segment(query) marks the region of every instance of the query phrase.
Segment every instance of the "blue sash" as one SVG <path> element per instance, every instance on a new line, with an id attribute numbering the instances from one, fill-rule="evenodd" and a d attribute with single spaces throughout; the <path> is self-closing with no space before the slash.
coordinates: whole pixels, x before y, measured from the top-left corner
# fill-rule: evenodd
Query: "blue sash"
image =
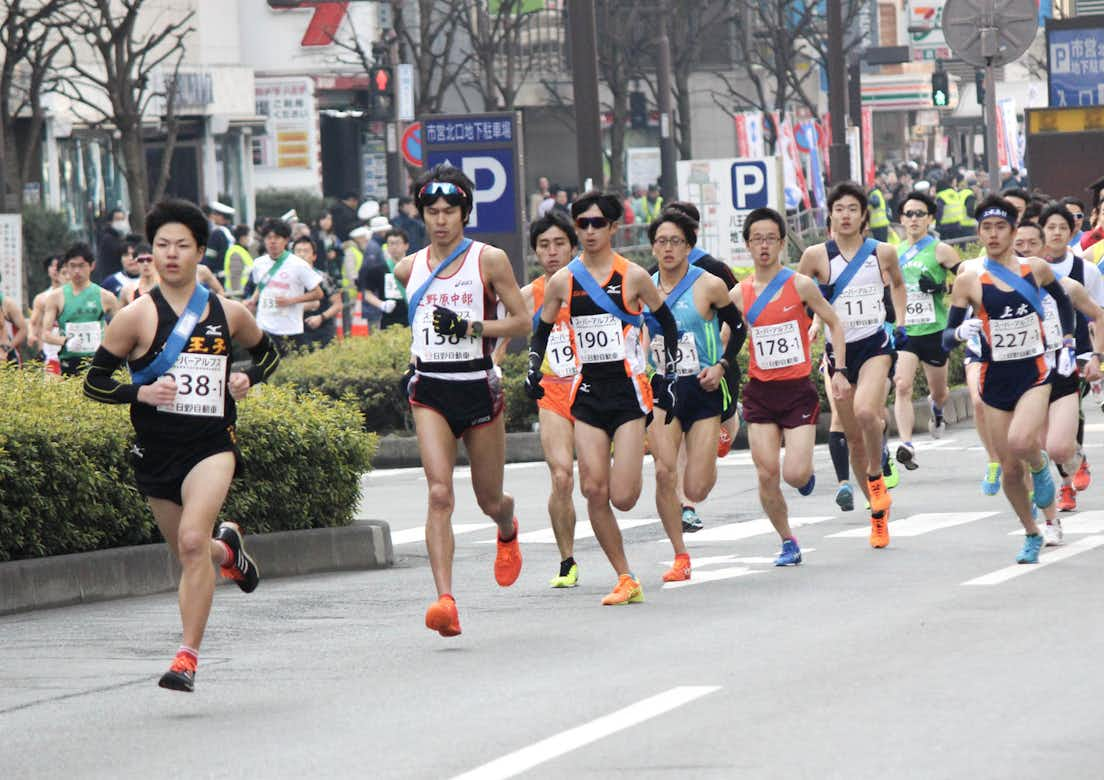
<path id="1" fill-rule="evenodd" d="M 688 267 L 687 272 L 666 297 L 664 301 L 673 315 L 673 307 L 682 296 L 705 271 L 700 268 L 692 265 Z M 658 333 L 661 329 L 660 323 L 650 311 L 646 311 L 644 316 L 646 324 L 653 333 Z M 658 271 L 655 278 L 658 280 Z"/>
<path id="2" fill-rule="evenodd" d="M 408 325 L 412 326 L 421 300 L 436 277 L 470 247 L 473 242 L 470 238 L 464 238 L 453 252 L 447 257 L 432 271 L 427 279 L 414 293 L 410 298 L 408 304 Z"/>
<path id="3" fill-rule="evenodd" d="M 750 325 L 754 326 L 763 309 L 767 306 L 781 287 L 794 275 L 793 271 L 787 268 L 783 267 L 767 285 L 759 296 L 756 298 L 751 307 L 745 315 Z"/>
<path id="4" fill-rule="evenodd" d="M 899 263 L 902 267 L 912 260 L 915 256 L 924 251 L 935 242 L 934 237 L 927 235 L 906 251 L 899 259 Z"/>
<path id="5" fill-rule="evenodd" d="M 871 238 L 867 238 L 856 254 L 841 273 L 834 285 L 834 291 L 828 303 L 834 303 L 839 296 L 871 255 L 876 251 L 878 242 Z"/>
<path id="6" fill-rule="evenodd" d="M 618 307 L 585 267 L 580 258 L 576 258 L 567 266 L 571 274 L 589 296 L 600 308 L 631 326 L 641 327 L 642 318 L 638 315 L 629 314 Z"/>
<path id="7" fill-rule="evenodd" d="M 708 253 L 696 246 L 691 249 L 688 260 L 691 265 L 696 265 L 700 259 L 708 254 Z"/>
<path id="8" fill-rule="evenodd" d="M 208 302 L 210 294 L 206 287 L 197 284 L 192 296 L 165 343 L 163 349 L 153 361 L 143 369 L 132 373 L 132 380 L 134 384 L 144 385 L 156 380 L 174 365 L 185 344 L 192 334 Z"/>
<path id="9" fill-rule="evenodd" d="M 993 262 L 991 258 L 986 258 L 984 265 L 986 271 L 1010 287 L 1029 303 L 1041 319 L 1045 319 L 1045 313 L 1039 291 L 1036 287 L 1026 282 L 1024 278 L 1014 273 L 1000 264 Z"/>

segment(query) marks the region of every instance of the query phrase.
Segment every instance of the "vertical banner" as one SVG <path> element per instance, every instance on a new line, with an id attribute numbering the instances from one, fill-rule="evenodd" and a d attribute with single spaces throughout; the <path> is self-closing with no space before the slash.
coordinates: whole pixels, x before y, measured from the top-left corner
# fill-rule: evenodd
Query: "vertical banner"
<path id="1" fill-rule="evenodd" d="M 738 158 L 746 158 L 750 156 L 748 146 L 747 121 L 746 114 L 742 113 L 737 113 L 734 118 L 737 152 Z"/>
<path id="2" fill-rule="evenodd" d="M 873 186 L 876 167 L 874 157 L 874 146 L 872 114 L 872 109 L 868 107 L 863 107 L 861 116 L 862 122 L 862 136 L 863 176 L 867 187 Z"/>
<path id="3" fill-rule="evenodd" d="M 765 141 L 763 127 L 763 117 L 762 112 L 745 112 L 745 125 L 748 143 L 748 157 L 753 158 L 761 158 L 766 156 Z"/>
<path id="4" fill-rule="evenodd" d="M 996 120 L 996 134 L 998 157 L 998 166 L 1004 166 L 1009 165 L 1009 157 L 1007 147 L 1007 138 L 1004 127 L 1004 118 L 1003 113 L 999 106 L 995 116 Z"/>
<path id="5" fill-rule="evenodd" d="M 998 115 L 1002 120 L 1005 142 L 1008 160 L 1007 164 L 1014 168 L 1022 168 L 1022 161 L 1020 154 L 1016 99 L 1011 97 L 998 100 Z"/>
<path id="6" fill-rule="evenodd" d="M 783 151 L 784 173 L 787 209 L 796 209 L 802 206 L 809 208 L 811 204 L 794 133 L 793 124 L 788 114 L 778 126 Z M 776 111 L 774 115 L 777 123 L 778 115 Z"/>
<path id="7" fill-rule="evenodd" d="M 823 133 L 819 132 L 817 122 L 810 120 L 802 124 L 802 129 L 805 143 L 809 150 L 809 172 L 811 189 L 816 205 L 822 207 L 826 205 L 826 196 L 822 160 L 822 139 Z"/>
<path id="8" fill-rule="evenodd" d="M 862 170 L 862 165 L 863 155 L 860 128 L 852 126 L 845 129 L 847 146 L 849 151 L 850 165 L 853 177 L 857 177 Z"/>

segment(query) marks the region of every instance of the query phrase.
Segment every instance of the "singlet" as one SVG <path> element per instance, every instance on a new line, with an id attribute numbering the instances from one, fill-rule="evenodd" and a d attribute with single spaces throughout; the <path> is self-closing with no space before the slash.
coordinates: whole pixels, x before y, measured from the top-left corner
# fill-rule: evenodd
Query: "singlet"
<path id="1" fill-rule="evenodd" d="M 462 259 L 456 261 L 441 275 L 435 277 L 419 303 L 412 326 L 412 351 L 417 359 L 416 366 L 419 374 L 445 380 L 458 381 L 484 379 L 492 366 L 491 356 L 496 339 L 439 335 L 433 328 L 433 313 L 436 305 L 445 306 L 471 322 L 498 319 L 498 299 L 484 284 L 481 272 L 481 254 L 486 245 L 480 242 L 473 242 Z M 429 255 L 430 247 L 426 247 L 415 254 L 406 288 L 417 291 L 430 276 Z"/>
<path id="2" fill-rule="evenodd" d="M 62 286 L 64 305 L 58 319 L 59 331 L 68 339 L 75 336 L 80 340 L 76 349 L 70 350 L 68 346 L 63 347 L 59 354 L 60 359 L 90 356 L 94 354 L 101 344 L 105 320 L 105 313 L 102 305 L 101 286 L 91 282 L 80 294 L 75 294 L 71 282 Z"/>
<path id="3" fill-rule="evenodd" d="M 694 296 L 695 281 L 674 303 L 664 298 L 677 323 L 679 338 L 676 366 L 676 372 L 679 377 L 696 376 L 701 370 L 717 363 L 720 358 L 721 344 L 719 323 L 716 316 L 707 320 L 702 317 L 695 303 Z M 653 368 L 661 371 L 666 359 L 664 338 L 661 332 L 650 333 L 649 361 Z M 659 272 L 651 277 L 654 283 L 659 287 Z"/>
<path id="4" fill-rule="evenodd" d="M 996 281 L 983 266 L 979 276 L 982 306 L 976 315 L 983 321 L 985 337 L 981 343 L 981 359 L 987 362 L 1004 363 L 1021 362 L 1030 363 L 1039 371 L 1045 370 L 1043 322 L 1030 303 L 1019 293 L 1014 290 L 1002 290 L 996 286 Z M 1027 280 L 1028 284 L 1038 289 L 1029 264 L 1020 262 L 1019 275 Z"/>
<path id="5" fill-rule="evenodd" d="M 833 305 L 843 324 L 846 343 L 852 343 L 868 337 L 882 330 L 885 319 L 884 292 L 885 288 L 876 250 L 867 259 L 836 299 Z M 833 286 L 848 264 L 850 258 L 844 258 L 835 240 L 829 240 L 825 245 L 829 261 L 829 284 Z M 826 339 L 830 344 L 831 338 L 830 331 L 825 327 Z"/>
<path id="6" fill-rule="evenodd" d="M 761 381 L 779 381 L 807 379 L 812 371 L 808 334 L 811 323 L 811 318 L 796 288 L 796 274 L 787 279 L 774 299 L 762 309 L 753 327 L 749 321 L 749 377 Z M 751 309 L 757 297 L 752 276 L 739 283 L 744 315 Z"/>
<path id="7" fill-rule="evenodd" d="M 904 320 L 908 336 L 918 336 L 940 333 L 946 328 L 947 318 L 946 295 L 926 293 L 920 290 L 918 285 L 920 276 L 925 273 L 941 285 L 946 284 L 947 270 L 936 260 L 936 248 L 939 242 L 933 240 L 929 245 L 906 260 L 912 251 L 913 247 L 904 250 L 900 257 L 900 266 L 907 290 L 907 302 Z"/>
<path id="8" fill-rule="evenodd" d="M 219 298 L 211 294 L 206 318 L 198 322 L 172 368 L 166 373 L 173 376 L 178 388 L 176 399 L 170 406 L 154 407 L 144 403 L 132 403 L 131 418 L 138 440 L 158 446 L 180 446 L 210 438 L 221 433 L 236 422 L 236 406 L 228 387 L 231 364 L 232 345 L 228 320 Z M 147 293 L 154 303 L 157 311 L 157 330 L 149 350 L 141 357 L 128 363 L 132 373 L 150 364 L 161 351 L 179 318 L 156 286 Z"/>
<path id="9" fill-rule="evenodd" d="M 1066 276 L 1084 286 L 1091 299 L 1092 291 L 1086 281 L 1086 265 L 1083 259 L 1075 255 L 1070 250 L 1062 260 L 1050 263 L 1051 269 L 1058 278 Z M 1075 308 L 1075 327 L 1074 331 L 1075 349 L 1078 354 L 1089 353 L 1093 352 L 1093 347 L 1089 330 L 1089 322 L 1086 316 Z M 1044 302 L 1054 309 L 1054 316 L 1057 317 L 1057 305 L 1049 295 L 1043 291 Z M 1098 305 L 1102 302 L 1094 300 Z M 1061 335 L 1059 333 L 1059 347 Z"/>
<path id="10" fill-rule="evenodd" d="M 561 379 L 571 379 L 578 373 L 573 342 L 573 333 L 570 322 L 570 306 L 565 302 L 557 313 L 548 342 L 544 360 L 541 367 L 542 373 L 546 376 Z M 533 298 L 534 320 L 534 328 L 543 306 L 547 277 L 541 276 L 532 282 L 531 289 Z"/>
<path id="11" fill-rule="evenodd" d="M 570 293 L 570 312 L 576 358 L 583 381 L 612 380 L 643 374 L 646 368 L 639 327 L 628 324 L 602 309 L 586 292 L 572 275 Z M 618 308 L 630 315 L 637 315 L 642 312 L 629 309 L 623 298 L 624 279 L 627 274 L 629 261 L 615 253 L 612 268 L 606 280 L 596 279 Z"/>

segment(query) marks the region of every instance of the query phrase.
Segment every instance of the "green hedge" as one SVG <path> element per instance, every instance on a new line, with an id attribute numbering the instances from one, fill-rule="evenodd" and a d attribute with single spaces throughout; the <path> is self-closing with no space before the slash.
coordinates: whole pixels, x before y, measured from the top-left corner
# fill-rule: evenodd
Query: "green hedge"
<path id="1" fill-rule="evenodd" d="M 83 398 L 79 379 L 53 380 L 44 378 L 40 368 L 33 365 L 23 372 L 0 366 L 0 395 L 6 407 L 0 421 L 0 560 L 62 554 L 159 541 L 153 517 L 136 489 L 126 455 L 134 439 L 126 407 L 101 405 Z M 233 485 L 222 518 L 235 520 L 251 533 L 349 524 L 359 498 L 359 475 L 368 468 L 377 446 L 376 437 L 364 434 L 357 409 L 317 394 L 295 395 L 290 389 L 261 386 L 239 405 L 238 433 L 246 471 Z"/>

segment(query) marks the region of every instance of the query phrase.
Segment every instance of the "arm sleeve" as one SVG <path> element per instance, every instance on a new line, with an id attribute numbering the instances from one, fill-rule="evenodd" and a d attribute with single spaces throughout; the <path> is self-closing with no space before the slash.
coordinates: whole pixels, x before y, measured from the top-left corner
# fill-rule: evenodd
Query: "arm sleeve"
<path id="1" fill-rule="evenodd" d="M 1075 318 L 1073 305 L 1059 281 L 1056 279 L 1044 286 L 1046 291 L 1055 301 L 1057 305 L 1063 335 L 1073 334 L 1075 327 Z"/>
<path id="2" fill-rule="evenodd" d="M 678 351 L 678 329 L 676 320 L 667 305 L 663 303 L 653 313 L 655 318 L 660 324 L 663 331 L 665 355 L 664 375 L 669 377 L 674 375 Z"/>
<path id="3" fill-rule="evenodd" d="M 121 383 L 114 378 L 114 372 L 124 363 L 124 358 L 115 356 L 102 346 L 97 349 L 85 378 L 83 389 L 84 395 L 94 401 L 111 404 L 130 404 L 138 402 L 138 393 L 139 385 Z"/>
<path id="4" fill-rule="evenodd" d="M 948 353 L 958 346 L 959 342 L 955 332 L 958 327 L 965 321 L 966 309 L 963 307 L 951 305 L 948 311 L 947 325 L 942 334 L 942 348 Z"/>
<path id="5" fill-rule="evenodd" d="M 734 304 L 730 303 L 717 311 L 717 315 L 730 329 L 730 337 L 722 358 L 732 365 L 746 338 L 747 334 L 742 315 Z"/>
<path id="6" fill-rule="evenodd" d="M 252 386 L 264 381 L 275 371 L 280 361 L 280 356 L 275 346 L 267 334 L 262 332 L 262 338 L 256 345 L 248 350 L 254 364 L 245 372 L 249 379 Z"/>
<path id="7" fill-rule="evenodd" d="M 528 362 L 529 372 L 540 371 L 547 347 L 548 340 L 553 328 L 553 323 L 547 323 L 542 319 L 538 319 L 538 323 L 530 342 Z"/>
<path id="8" fill-rule="evenodd" d="M 886 322 L 890 322 L 895 324 L 902 324 L 898 320 L 892 296 L 891 288 L 888 284 L 884 286 L 883 295 L 883 300 L 885 311 L 885 316 Z"/>

